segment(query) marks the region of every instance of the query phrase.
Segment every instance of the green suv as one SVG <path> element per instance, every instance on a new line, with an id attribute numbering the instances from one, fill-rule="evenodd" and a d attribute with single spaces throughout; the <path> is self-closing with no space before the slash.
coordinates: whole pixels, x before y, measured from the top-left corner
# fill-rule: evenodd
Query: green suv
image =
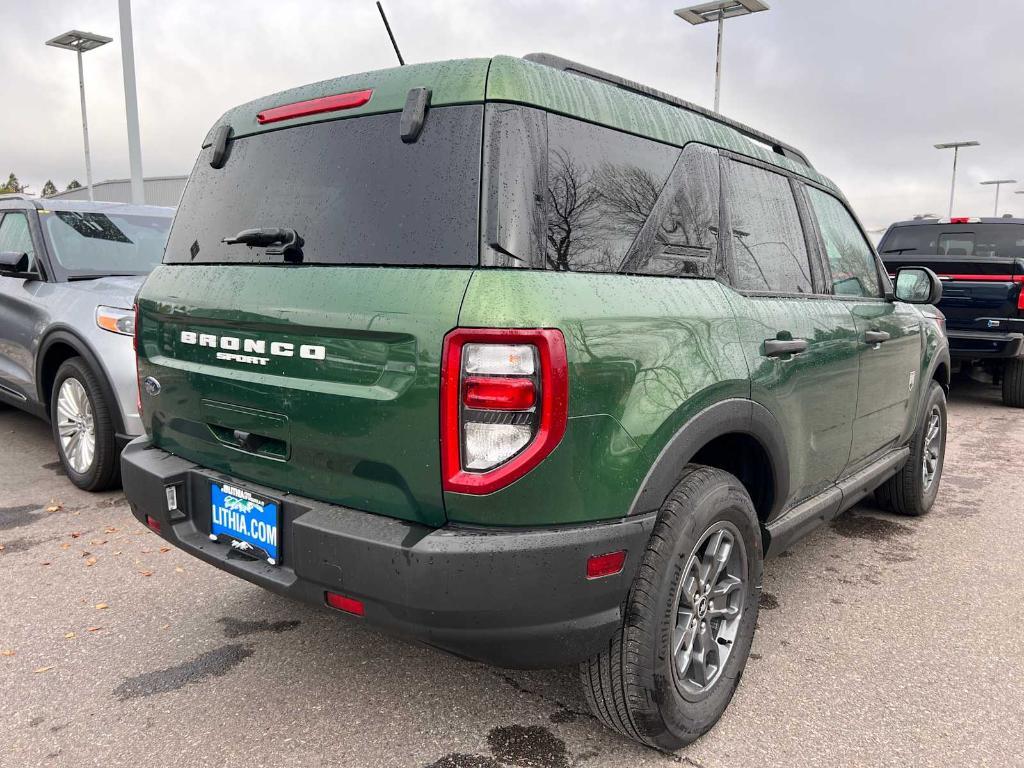
<path id="1" fill-rule="evenodd" d="M 938 494 L 945 439 L 949 351 L 940 322 L 914 305 L 935 302 L 942 289 L 929 270 L 904 267 L 893 286 L 839 191 L 792 146 L 667 95 L 550 55 L 426 64 L 355 75 L 271 95 L 228 111 L 208 134 L 180 205 L 163 260 L 138 294 L 136 332 L 141 408 L 146 433 L 123 453 L 123 484 L 135 515 L 175 546 L 252 583 L 461 655 L 510 668 L 577 664 L 595 716 L 627 736 L 662 749 L 679 748 L 711 728 L 730 701 L 748 657 L 757 616 L 763 559 L 871 493 L 896 513 L 923 514 Z"/>

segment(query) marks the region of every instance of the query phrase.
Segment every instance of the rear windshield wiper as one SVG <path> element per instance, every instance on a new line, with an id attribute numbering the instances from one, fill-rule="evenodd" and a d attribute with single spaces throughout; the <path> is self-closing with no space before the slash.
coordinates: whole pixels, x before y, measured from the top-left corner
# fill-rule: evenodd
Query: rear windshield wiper
<path id="1" fill-rule="evenodd" d="M 266 254 L 283 256 L 285 260 L 294 263 L 301 263 L 303 259 L 302 248 L 304 241 L 294 228 L 255 228 L 243 230 L 232 237 L 223 237 L 222 242 L 229 245 L 244 244 L 250 247 L 267 247 Z"/>
<path id="2" fill-rule="evenodd" d="M 919 249 L 915 247 L 910 247 L 906 248 L 901 248 L 887 249 L 883 251 L 883 253 L 890 254 L 901 254 L 905 252 L 912 251 L 916 251 Z"/>

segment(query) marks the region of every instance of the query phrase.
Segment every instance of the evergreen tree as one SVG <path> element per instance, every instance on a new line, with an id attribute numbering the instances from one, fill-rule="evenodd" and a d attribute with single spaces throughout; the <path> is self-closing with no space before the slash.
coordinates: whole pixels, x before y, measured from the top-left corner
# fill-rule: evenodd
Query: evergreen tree
<path id="1" fill-rule="evenodd" d="M 58 193 L 58 191 L 52 180 L 47 180 L 44 185 L 42 189 L 42 197 L 50 197 Z"/>

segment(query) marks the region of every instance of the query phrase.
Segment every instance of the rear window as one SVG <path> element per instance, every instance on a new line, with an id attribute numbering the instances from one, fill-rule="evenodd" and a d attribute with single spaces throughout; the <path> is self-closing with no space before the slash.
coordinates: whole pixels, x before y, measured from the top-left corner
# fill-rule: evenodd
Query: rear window
<path id="1" fill-rule="evenodd" d="M 224 167 L 211 168 L 212 146 L 203 150 L 184 193 L 166 250 L 165 263 L 282 263 L 282 256 L 268 256 L 265 248 L 222 244 L 222 240 L 250 228 L 293 228 L 303 240 L 303 264 L 394 265 L 475 265 L 478 260 L 478 224 L 482 105 L 431 109 L 417 142 L 406 145 L 400 138 L 400 113 L 343 119 L 282 129 L 232 140 Z"/>
<path id="2" fill-rule="evenodd" d="M 1013 223 L 978 223 L 950 225 L 914 225 L 895 227 L 882 239 L 879 249 L 882 256 L 906 254 L 970 257 L 1024 258 L 1024 225 Z"/>

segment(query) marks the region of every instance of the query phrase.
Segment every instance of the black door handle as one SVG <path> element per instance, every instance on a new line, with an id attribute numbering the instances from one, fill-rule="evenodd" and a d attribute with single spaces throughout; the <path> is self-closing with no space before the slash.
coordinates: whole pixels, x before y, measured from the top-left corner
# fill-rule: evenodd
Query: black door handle
<path id="1" fill-rule="evenodd" d="M 891 337 L 889 333 L 882 331 L 871 330 L 866 332 L 864 338 L 866 343 L 871 344 L 879 344 L 889 340 Z"/>
<path id="2" fill-rule="evenodd" d="M 770 357 L 777 357 L 805 352 L 808 348 L 808 341 L 804 339 L 769 339 L 764 342 L 763 356 Z"/>

